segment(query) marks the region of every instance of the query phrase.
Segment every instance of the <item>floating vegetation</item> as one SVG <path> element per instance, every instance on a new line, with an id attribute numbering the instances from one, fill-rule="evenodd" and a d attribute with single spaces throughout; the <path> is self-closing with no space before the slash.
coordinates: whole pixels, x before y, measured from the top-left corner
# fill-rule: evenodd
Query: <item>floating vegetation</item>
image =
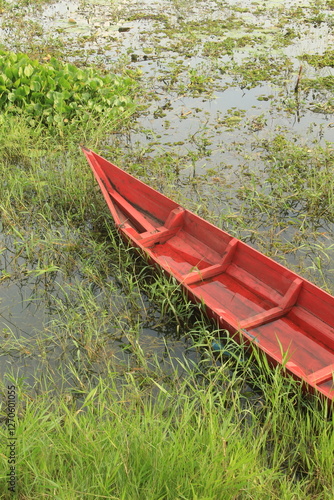
<path id="1" fill-rule="evenodd" d="M 291 61 L 285 56 L 276 56 L 264 54 L 257 55 L 245 58 L 242 63 L 230 62 L 219 66 L 220 72 L 223 74 L 227 74 L 233 76 L 238 85 L 242 86 L 244 88 L 250 89 L 262 82 L 270 82 L 274 83 L 281 80 L 284 75 L 288 76 L 293 67 Z"/>
<path id="2" fill-rule="evenodd" d="M 8 114 L 24 114 L 28 118 L 30 125 L 34 126 L 40 124 L 49 126 L 54 125 L 60 127 L 99 118 L 102 115 L 111 122 L 122 114 L 134 112 L 134 104 L 128 93 L 134 89 L 134 81 L 130 78 L 108 75 L 102 76 L 97 74 L 95 70 L 81 69 L 69 63 L 65 64 L 51 57 L 43 63 L 30 59 L 27 55 L 7 52 L 0 52 L 0 107 Z"/>
<path id="3" fill-rule="evenodd" d="M 234 50 L 240 48 L 247 47 L 253 47 L 258 44 L 262 42 L 262 37 L 256 37 L 248 35 L 246 36 L 237 37 L 235 38 L 231 37 L 227 37 L 222 41 L 217 41 L 213 42 L 209 41 L 204 43 L 203 52 L 204 56 L 215 57 L 220 57 L 226 54 L 232 55 Z"/>
<path id="4" fill-rule="evenodd" d="M 311 65 L 317 68 L 330 67 L 334 67 L 334 50 L 326 50 L 323 55 L 313 54 L 304 54 L 301 58 L 301 59 L 306 61 L 307 62 Z"/>
<path id="5" fill-rule="evenodd" d="M 320 77 L 314 79 L 310 79 L 306 78 L 302 79 L 302 88 L 305 90 L 313 89 L 318 90 L 322 90 L 324 89 L 329 91 L 333 91 L 334 87 L 334 78 L 333 74 L 328 76 Z"/>

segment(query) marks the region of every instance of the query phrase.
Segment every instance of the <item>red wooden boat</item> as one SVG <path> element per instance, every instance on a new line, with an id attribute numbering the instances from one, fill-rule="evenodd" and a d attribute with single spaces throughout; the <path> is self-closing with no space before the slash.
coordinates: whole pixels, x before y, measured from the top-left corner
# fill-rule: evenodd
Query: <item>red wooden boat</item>
<path id="1" fill-rule="evenodd" d="M 253 343 L 264 352 L 272 365 L 283 364 L 287 372 L 304 383 L 305 388 L 313 392 L 318 392 L 330 401 L 334 401 L 334 297 L 244 243 L 192 213 L 90 150 L 82 148 L 98 182 L 116 225 L 121 234 L 135 246 L 143 250 L 151 262 L 156 264 L 179 281 L 191 300 L 204 302 L 208 315 L 216 321 L 222 329 L 227 329 L 239 343 L 248 345 Z"/>

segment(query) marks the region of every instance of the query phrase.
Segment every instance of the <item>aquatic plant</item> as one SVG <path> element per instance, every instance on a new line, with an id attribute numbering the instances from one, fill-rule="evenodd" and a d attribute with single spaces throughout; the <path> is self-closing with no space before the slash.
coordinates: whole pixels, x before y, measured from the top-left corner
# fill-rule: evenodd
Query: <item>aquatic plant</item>
<path id="1" fill-rule="evenodd" d="M 97 118 L 101 115 L 111 120 L 123 114 L 132 113 L 135 105 L 129 95 L 135 84 L 131 78 L 117 76 L 109 74 L 102 76 L 92 69 L 82 69 L 68 63 L 65 64 L 54 58 L 42 63 L 23 54 L 17 54 L 9 52 L 0 52 L 0 108 L 11 115 L 24 114 L 32 126 L 39 124 L 60 127 L 86 121 Z"/>
<path id="2" fill-rule="evenodd" d="M 313 66 L 317 68 L 330 67 L 334 67 L 334 50 L 326 50 L 322 55 L 314 54 L 304 54 L 301 58 L 301 59 L 306 61 Z"/>

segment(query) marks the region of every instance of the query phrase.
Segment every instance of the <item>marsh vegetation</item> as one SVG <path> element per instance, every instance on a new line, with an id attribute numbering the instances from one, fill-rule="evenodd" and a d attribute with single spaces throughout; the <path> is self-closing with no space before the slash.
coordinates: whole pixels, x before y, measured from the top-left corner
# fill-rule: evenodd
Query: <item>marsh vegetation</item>
<path id="1" fill-rule="evenodd" d="M 238 350 L 229 358 L 219 356 L 212 347 L 220 334 L 202 315 L 201 307 L 190 304 L 174 283 L 147 266 L 143 259 L 121 242 L 78 145 L 84 143 L 179 202 L 333 293 L 334 152 L 331 140 L 333 131 L 333 2 L 252 2 L 204 1 L 137 2 L 102 0 L 46 1 L 0 0 L 1 41 L 0 68 L 0 177 L 1 181 L 0 228 L 1 442 L 6 443 L 8 432 L 5 422 L 7 385 L 16 385 L 17 498 L 218 499 L 222 498 L 333 499 L 333 417 L 317 398 L 304 396 L 297 383 L 283 377 L 282 369 L 271 370 L 256 352 L 244 359 Z M 12 498 L 6 481 L 7 453 L 1 452 L 0 498 Z"/>

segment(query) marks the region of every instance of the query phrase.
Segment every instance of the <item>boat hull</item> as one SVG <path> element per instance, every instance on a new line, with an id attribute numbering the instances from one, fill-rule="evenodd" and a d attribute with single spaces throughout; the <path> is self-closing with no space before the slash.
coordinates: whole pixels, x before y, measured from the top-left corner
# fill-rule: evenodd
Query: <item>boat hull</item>
<path id="1" fill-rule="evenodd" d="M 189 211 L 93 152 L 82 148 L 107 203 L 116 226 L 123 237 L 142 252 L 149 262 L 159 267 L 178 281 L 190 299 L 204 304 L 208 315 L 223 329 L 228 331 L 242 346 L 254 345 L 264 353 L 272 365 L 283 364 L 286 372 L 302 382 L 307 390 L 318 393 L 330 401 L 334 401 L 334 297 L 251 247 Z"/>

